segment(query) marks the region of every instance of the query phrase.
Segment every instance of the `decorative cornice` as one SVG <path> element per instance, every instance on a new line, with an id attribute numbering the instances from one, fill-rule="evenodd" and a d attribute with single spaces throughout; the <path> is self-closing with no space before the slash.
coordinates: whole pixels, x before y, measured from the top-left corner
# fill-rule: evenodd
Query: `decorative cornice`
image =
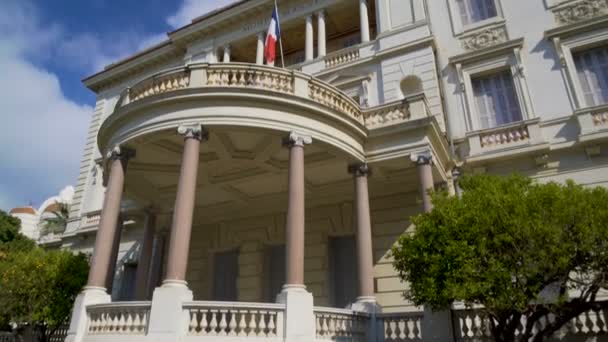
<path id="1" fill-rule="evenodd" d="M 348 166 L 348 172 L 352 174 L 356 177 L 371 176 L 372 172 L 372 171 L 368 164 L 366 163 L 355 163 L 357 164 L 352 164 Z"/>
<path id="2" fill-rule="evenodd" d="M 575 23 L 608 14 L 608 0 L 581 0 L 575 2 L 569 3 L 563 6 L 558 7 L 553 10 L 556 22 L 560 25 L 565 25 Z"/>
<path id="3" fill-rule="evenodd" d="M 464 49 L 469 50 L 477 50 L 497 45 L 504 42 L 508 41 L 508 36 L 506 27 L 503 23 L 502 25 L 486 28 L 480 31 L 476 31 L 461 38 L 461 43 Z"/>
<path id="4" fill-rule="evenodd" d="M 410 156 L 411 161 L 417 164 L 418 165 L 425 165 L 432 164 L 433 162 L 433 156 L 431 151 L 427 150 L 427 151 L 418 152 L 416 153 L 412 153 Z"/>
<path id="5" fill-rule="evenodd" d="M 202 125 L 198 124 L 192 125 L 180 125 L 177 130 L 178 134 L 183 135 L 187 139 L 196 139 L 200 141 L 207 141 L 209 136 L 209 132 Z"/>
<path id="6" fill-rule="evenodd" d="M 312 137 L 308 135 L 301 134 L 296 132 L 290 132 L 289 136 L 285 137 L 283 141 L 283 145 L 289 147 L 297 146 L 302 147 L 306 145 L 308 145 L 312 143 Z"/>

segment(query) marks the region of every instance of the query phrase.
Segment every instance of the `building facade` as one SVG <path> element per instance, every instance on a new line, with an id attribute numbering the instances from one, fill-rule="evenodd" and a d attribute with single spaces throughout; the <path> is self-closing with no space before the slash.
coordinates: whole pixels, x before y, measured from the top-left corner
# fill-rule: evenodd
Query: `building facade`
<path id="1" fill-rule="evenodd" d="M 331 340 L 458 341 L 486 337 L 479 315 L 465 310 L 431 314 L 402 299 L 405 288 L 393 267 L 389 251 L 400 235 L 411 229 L 410 216 L 432 209 L 428 190 L 441 188 L 456 193 L 456 177 L 463 173 L 523 173 L 543 181 L 571 179 L 590 186 L 608 185 L 608 44 L 608 3 L 597 0 L 293 0 L 278 2 L 284 58 L 274 66 L 264 64 L 263 44 L 274 1 L 244 0 L 193 20 L 191 24 L 169 33 L 166 41 L 110 66 L 83 81 L 97 96 L 67 229 L 61 239 L 63 247 L 93 254 L 89 282 L 75 304 L 68 341 L 143 340 L 214 340 L 317 341 Z M 587 319 L 583 327 L 572 326 L 567 335 L 576 339 L 607 332 L 599 314 Z"/>

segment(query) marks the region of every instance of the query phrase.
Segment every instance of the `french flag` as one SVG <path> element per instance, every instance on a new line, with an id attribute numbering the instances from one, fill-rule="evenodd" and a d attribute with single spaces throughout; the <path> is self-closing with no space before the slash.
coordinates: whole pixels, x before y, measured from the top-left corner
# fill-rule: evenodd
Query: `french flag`
<path id="1" fill-rule="evenodd" d="M 276 4 L 272 13 L 272 17 L 269 25 L 265 42 L 264 53 L 265 58 L 268 65 L 274 65 L 276 57 L 276 44 L 280 36 L 280 31 L 278 15 Z"/>

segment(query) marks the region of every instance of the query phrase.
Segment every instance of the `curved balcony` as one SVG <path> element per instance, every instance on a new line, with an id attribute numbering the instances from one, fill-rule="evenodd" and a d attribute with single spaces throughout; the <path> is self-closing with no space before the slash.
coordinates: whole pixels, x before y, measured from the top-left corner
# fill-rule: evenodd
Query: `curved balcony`
<path id="1" fill-rule="evenodd" d="M 300 72 L 243 63 L 231 63 L 209 64 L 204 63 L 168 70 L 143 80 L 122 92 L 113 113 L 105 120 L 100 130 L 98 139 L 100 150 L 104 151 L 109 147 L 143 135 L 176 127 L 180 124 L 199 121 L 209 126 L 236 126 L 262 128 L 285 132 L 295 129 L 343 150 L 357 159 L 363 159 L 363 141 L 366 135 L 365 120 L 366 115 L 355 101 L 333 86 Z"/>

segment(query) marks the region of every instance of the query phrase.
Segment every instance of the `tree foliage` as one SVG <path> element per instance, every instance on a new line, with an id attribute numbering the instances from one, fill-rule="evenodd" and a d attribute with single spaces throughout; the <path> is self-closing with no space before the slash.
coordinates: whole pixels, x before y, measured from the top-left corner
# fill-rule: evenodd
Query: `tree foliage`
<path id="1" fill-rule="evenodd" d="M 445 192 L 433 195 L 434 211 L 411 218 L 416 227 L 416 233 L 402 236 L 392 251 L 394 263 L 402 279 L 411 284 L 405 296 L 419 305 L 426 304 L 437 310 L 448 309 L 453 302 L 460 301 L 468 305 L 481 304 L 489 315 L 492 333 L 497 341 L 514 341 L 517 328 L 522 320 L 526 321 L 522 340 L 542 341 L 553 334 L 573 318 L 589 310 L 606 305 L 595 300 L 599 290 L 608 288 L 608 191 L 603 188 L 588 189 L 569 181 L 564 185 L 554 183 L 538 184 L 525 177 L 515 175 L 507 177 L 482 175 L 463 178 L 460 184 L 464 192 L 461 198 L 449 197 Z M 550 317 L 555 318 L 541 330 L 534 330 L 535 323 Z"/>
<path id="2" fill-rule="evenodd" d="M 19 232 L 21 224 L 20 220 L 18 218 L 11 216 L 0 209 L 0 258 L 12 251 L 30 250 L 34 248 L 36 243 Z"/>
<path id="3" fill-rule="evenodd" d="M 75 255 L 67 251 L 53 250 L 47 251 L 38 247 L 28 251 L 12 252 L 0 262 L 0 314 L 10 317 L 11 321 L 21 324 L 27 323 L 36 328 L 45 342 L 59 326 L 63 324 L 70 313 L 74 299 L 85 283 L 88 271 L 88 264 L 86 256 L 82 254 Z"/>
<path id="4" fill-rule="evenodd" d="M 43 341 L 47 341 L 56 329 L 60 327 L 69 316 L 75 297 L 85 284 L 89 268 L 87 257 L 83 254 L 75 255 L 68 251 L 52 250 L 47 251 L 39 247 L 31 240 L 19 233 L 20 221 L 0 211 L 0 325 L 6 326 L 7 322 L 11 322 L 19 324 L 28 324 L 36 329 Z"/>

